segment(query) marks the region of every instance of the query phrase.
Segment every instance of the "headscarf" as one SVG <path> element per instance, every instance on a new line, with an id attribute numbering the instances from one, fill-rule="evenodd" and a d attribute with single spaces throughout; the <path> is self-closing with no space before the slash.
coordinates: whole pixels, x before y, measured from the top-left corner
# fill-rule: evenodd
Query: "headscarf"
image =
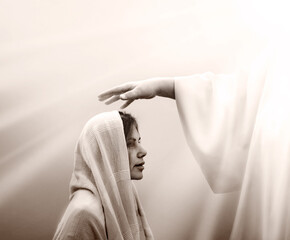
<path id="1" fill-rule="evenodd" d="M 78 141 L 75 152 L 75 164 L 70 186 L 70 198 L 73 198 L 74 194 L 80 189 L 85 189 L 91 191 L 94 195 L 98 195 L 102 203 L 104 214 L 108 239 L 113 239 L 136 240 L 140 239 L 140 230 L 144 230 L 146 239 L 153 239 L 151 231 L 146 219 L 138 197 L 137 192 L 130 177 L 129 160 L 125 137 L 123 129 L 122 119 L 117 111 L 112 111 L 99 114 L 90 119 L 85 126 Z M 138 219 L 136 209 L 140 214 L 143 229 L 139 229 Z"/>

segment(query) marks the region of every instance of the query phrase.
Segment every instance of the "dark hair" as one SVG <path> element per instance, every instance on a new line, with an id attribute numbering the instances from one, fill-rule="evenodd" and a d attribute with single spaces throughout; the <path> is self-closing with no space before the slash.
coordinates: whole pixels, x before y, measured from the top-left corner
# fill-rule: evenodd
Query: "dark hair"
<path id="1" fill-rule="evenodd" d="M 131 114 L 119 111 L 119 113 L 121 117 L 123 123 L 123 127 L 126 140 L 127 138 L 130 133 L 133 126 L 137 126 L 136 127 L 138 131 L 138 125 L 136 119 Z"/>

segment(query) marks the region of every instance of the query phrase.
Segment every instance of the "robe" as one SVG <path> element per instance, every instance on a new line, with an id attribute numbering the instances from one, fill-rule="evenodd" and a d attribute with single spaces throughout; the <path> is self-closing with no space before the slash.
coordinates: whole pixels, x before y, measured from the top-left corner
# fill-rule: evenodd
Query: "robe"
<path id="1" fill-rule="evenodd" d="M 175 78 L 175 96 L 180 118 L 188 144 L 205 177 L 213 192 L 225 194 L 236 191 L 240 192 L 230 236 L 230 240 L 279 240 L 290 239 L 290 86 L 289 59 L 290 53 L 287 47 L 268 50 L 255 60 L 250 71 L 245 73 L 241 72 L 226 75 L 209 73 L 200 74 L 184 77 Z"/>

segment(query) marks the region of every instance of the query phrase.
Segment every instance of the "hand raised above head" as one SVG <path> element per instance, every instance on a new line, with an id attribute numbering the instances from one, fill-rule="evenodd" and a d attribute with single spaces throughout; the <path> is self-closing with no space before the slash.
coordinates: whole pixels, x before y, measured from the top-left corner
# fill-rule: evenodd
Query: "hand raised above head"
<path id="1" fill-rule="evenodd" d="M 153 78 L 149 79 L 140 81 L 128 82 L 117 86 L 103 92 L 98 96 L 99 100 L 102 101 L 108 100 L 104 104 L 110 104 L 119 100 L 127 101 L 120 108 L 125 108 L 129 105 L 135 100 L 140 99 L 148 99 L 152 98 L 156 96 L 160 96 L 174 98 L 174 83 L 173 79 L 161 78 Z"/>

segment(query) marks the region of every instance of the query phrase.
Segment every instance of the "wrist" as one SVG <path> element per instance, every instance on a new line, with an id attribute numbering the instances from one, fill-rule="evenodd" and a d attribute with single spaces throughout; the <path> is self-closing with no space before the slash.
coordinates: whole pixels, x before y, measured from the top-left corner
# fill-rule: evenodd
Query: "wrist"
<path id="1" fill-rule="evenodd" d="M 174 84 L 175 83 L 174 78 L 161 78 L 157 80 L 157 85 L 156 90 L 157 88 L 156 95 L 158 96 L 170 98 L 175 99 L 175 95 Z"/>

